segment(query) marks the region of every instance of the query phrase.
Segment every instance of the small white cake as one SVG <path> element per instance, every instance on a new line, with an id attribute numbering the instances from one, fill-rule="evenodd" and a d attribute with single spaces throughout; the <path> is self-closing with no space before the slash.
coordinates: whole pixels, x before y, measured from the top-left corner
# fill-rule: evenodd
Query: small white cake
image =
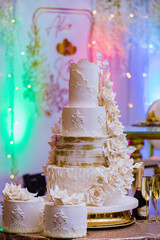
<path id="1" fill-rule="evenodd" d="M 87 213 L 86 206 L 84 205 L 56 205 L 51 202 L 47 202 L 49 203 L 46 203 L 44 208 L 43 225 L 43 234 L 48 237 L 61 238 L 68 238 L 81 237 L 86 236 L 87 230 Z"/>
<path id="2" fill-rule="evenodd" d="M 44 202 L 42 198 L 38 197 L 28 201 L 7 200 L 6 199 L 4 200 L 3 209 L 3 214 L 2 218 L 3 230 L 4 232 L 17 233 L 31 233 L 42 232 L 43 228 L 43 214 Z"/>
<path id="3" fill-rule="evenodd" d="M 34 194 L 28 192 L 28 190 L 23 188 L 22 189 L 20 185 L 17 186 L 12 184 L 6 184 L 3 193 L 5 197 L 3 206 L 2 211 L 2 224 L 3 230 L 4 232 L 17 233 L 31 233 L 42 232 L 43 228 L 43 218 L 44 202 L 43 198 L 39 197 L 34 197 Z"/>

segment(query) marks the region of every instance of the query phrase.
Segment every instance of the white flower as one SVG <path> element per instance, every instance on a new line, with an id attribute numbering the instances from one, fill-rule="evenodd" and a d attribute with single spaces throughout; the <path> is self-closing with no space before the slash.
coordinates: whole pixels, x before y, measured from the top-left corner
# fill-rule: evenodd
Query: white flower
<path id="1" fill-rule="evenodd" d="M 114 154 L 120 154 L 124 152 L 126 150 L 127 146 L 127 142 L 124 136 L 125 135 L 121 135 L 117 137 L 113 137 L 106 140 L 106 146 L 108 149 L 108 151 L 113 153 Z"/>
<path id="2" fill-rule="evenodd" d="M 103 184 L 107 183 L 106 178 L 103 177 L 105 176 L 97 176 L 96 179 L 97 183 L 101 185 L 105 185 Z"/>
<path id="3" fill-rule="evenodd" d="M 118 116 L 120 112 L 119 108 L 118 110 L 118 105 L 117 105 L 112 102 L 110 102 L 107 106 L 107 110 L 110 115 L 111 113 L 115 115 L 116 116 Z"/>
<path id="4" fill-rule="evenodd" d="M 20 200 L 21 198 L 21 185 L 15 185 L 12 183 L 10 184 L 6 183 L 5 186 L 5 188 L 2 192 L 6 199 L 11 200 Z"/>
<path id="5" fill-rule="evenodd" d="M 113 92 L 111 89 L 108 89 L 104 87 L 102 87 L 100 92 L 100 96 L 103 100 L 105 103 L 111 102 L 115 102 L 114 101 L 116 94 L 114 93 Z"/>
<path id="6" fill-rule="evenodd" d="M 68 202 L 72 204 L 77 205 L 81 203 L 85 202 L 85 198 L 84 193 L 78 193 L 80 194 L 73 193 L 75 194 L 72 194 L 68 200 Z"/>
<path id="7" fill-rule="evenodd" d="M 5 188 L 2 192 L 6 199 L 11 200 L 16 200 L 25 201 L 30 200 L 37 194 L 35 194 L 28 192 L 27 188 L 21 188 L 21 185 L 15 185 L 12 183 L 10 184 L 6 183 L 5 186 Z"/>
<path id="8" fill-rule="evenodd" d="M 86 201 L 88 205 L 101 206 L 102 206 L 105 200 L 105 188 L 104 190 L 103 186 L 99 185 L 93 185 L 89 188 L 88 189 L 86 193 Z"/>
<path id="9" fill-rule="evenodd" d="M 31 193 L 26 189 L 28 188 L 22 188 L 21 191 L 21 200 L 25 201 L 33 199 L 37 194 L 38 193 L 34 194 L 36 193 Z"/>
<path id="10" fill-rule="evenodd" d="M 132 171 L 129 170 L 124 176 L 124 178 L 125 188 L 129 188 L 127 189 L 131 188 L 131 185 L 134 180 L 133 174 Z"/>
<path id="11" fill-rule="evenodd" d="M 113 82 L 110 81 L 109 78 L 108 79 L 104 81 L 104 86 L 109 89 L 111 89 L 113 86 Z"/>
<path id="12" fill-rule="evenodd" d="M 68 200 L 69 197 L 66 189 L 64 190 L 60 190 L 57 184 L 54 189 L 55 190 L 51 189 L 50 190 L 50 194 L 53 199 L 55 198 L 59 198 L 65 200 L 63 201 Z"/>
<path id="13" fill-rule="evenodd" d="M 74 205 L 72 204 L 76 205 L 81 204 L 79 203 L 85 202 L 84 193 L 75 194 L 77 193 L 75 193 L 70 196 L 68 194 L 66 189 L 64 190 L 60 190 L 58 186 L 56 185 L 54 190 L 50 189 L 50 192 L 51 198 L 55 204 L 60 205 L 65 204 Z"/>
<path id="14" fill-rule="evenodd" d="M 115 121 L 111 120 L 113 121 L 108 121 L 107 126 L 108 133 L 116 136 L 119 136 L 123 134 L 124 127 L 122 123 L 116 118 L 116 119 L 113 120 Z"/>

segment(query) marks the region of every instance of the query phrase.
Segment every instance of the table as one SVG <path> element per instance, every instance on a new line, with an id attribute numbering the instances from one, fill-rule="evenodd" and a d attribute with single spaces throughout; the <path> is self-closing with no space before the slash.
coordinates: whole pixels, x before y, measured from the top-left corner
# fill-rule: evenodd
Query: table
<path id="1" fill-rule="evenodd" d="M 151 140 L 156 139 L 160 139 L 160 126 L 143 126 L 139 124 L 135 124 L 134 126 L 125 126 L 124 131 L 128 140 L 129 140 L 129 145 L 133 146 L 137 149 L 132 153 L 131 157 L 134 159 L 135 164 L 137 162 L 144 162 L 144 167 L 147 168 L 153 168 L 155 174 L 160 174 L 160 169 L 158 166 L 159 163 L 160 165 L 160 159 L 158 160 L 150 160 L 152 159 L 147 160 L 143 160 L 140 151 L 143 148 L 144 144 L 144 139 Z M 134 194 L 137 184 L 137 180 L 138 170 L 136 169 L 135 168 L 133 173 L 135 179 L 132 185 L 132 190 Z M 150 155 L 152 155 L 151 150 L 150 148 Z"/>
<path id="2" fill-rule="evenodd" d="M 144 139 L 151 140 L 156 139 L 160 139 L 160 126 L 142 126 L 137 124 L 136 126 L 125 126 L 124 131 L 125 135 L 126 133 L 127 138 L 130 142 L 129 144 L 135 147 L 136 147 L 136 151 L 132 154 L 132 156 L 135 162 L 140 162 L 142 159 L 142 155 L 140 154 L 140 150 L 143 148 L 144 144 Z"/>
<path id="3" fill-rule="evenodd" d="M 160 139 L 160 126 L 144 126 L 136 124 L 132 126 L 125 126 L 124 131 L 124 133 L 126 133 L 128 138 L 133 139 L 137 138 L 148 139 Z"/>
<path id="4" fill-rule="evenodd" d="M 81 238 L 78 239 L 85 240 L 90 240 L 88 239 L 97 240 L 106 240 L 113 239 L 118 240 L 116 239 L 123 240 L 151 240 L 149 239 L 159 240 L 160 238 L 160 222 L 155 222 L 147 224 L 141 221 L 137 221 L 137 222 L 129 226 L 125 227 L 109 229 L 91 229 L 87 231 L 87 237 Z M 12 234 L 8 233 L 0 232 L 0 239 L 3 240 L 48 240 L 53 238 L 48 238 L 40 235 L 38 234 Z"/>

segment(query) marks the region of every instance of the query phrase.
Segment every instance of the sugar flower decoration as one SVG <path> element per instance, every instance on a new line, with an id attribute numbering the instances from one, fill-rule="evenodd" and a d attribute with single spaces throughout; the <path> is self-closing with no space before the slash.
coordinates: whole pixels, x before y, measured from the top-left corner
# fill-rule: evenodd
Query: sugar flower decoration
<path id="1" fill-rule="evenodd" d="M 77 205 L 83 202 L 84 202 L 84 193 L 75 194 L 75 193 L 70 196 L 68 194 L 66 189 L 64 190 L 60 190 L 58 186 L 59 185 L 56 185 L 54 190 L 50 189 L 50 193 L 51 199 L 54 203 L 54 204 L 59 205 L 65 205 L 63 204 L 72 205 Z"/>
<path id="2" fill-rule="evenodd" d="M 31 193 L 26 189 L 28 188 L 22 188 L 21 185 L 15 185 L 12 183 L 10 184 L 6 183 L 5 186 L 4 190 L 2 192 L 4 196 L 7 200 L 14 200 L 27 201 L 32 199 L 38 194 Z"/>

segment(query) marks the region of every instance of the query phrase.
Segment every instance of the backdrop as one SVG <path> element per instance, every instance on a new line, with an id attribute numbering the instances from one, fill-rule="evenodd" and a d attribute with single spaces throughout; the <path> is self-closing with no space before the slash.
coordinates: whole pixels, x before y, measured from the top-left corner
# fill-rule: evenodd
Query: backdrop
<path id="1" fill-rule="evenodd" d="M 160 98 L 160 83 L 159 78 L 160 74 L 159 61 L 160 55 L 158 33 L 155 29 L 159 27 L 160 11 L 159 6 L 138 5 L 135 1 L 130 1 L 130 6 L 126 0 L 116 1 L 66 0 L 41 0 L 27 1 L 14 0 L 12 1 L 3 1 L 0 10 L 0 38 L 1 42 L 0 49 L 0 160 L 0 193 L 5 182 L 9 182 L 11 178 L 28 173 L 39 173 L 43 171 L 42 166 L 47 161 L 49 148 L 48 143 L 52 134 L 51 127 L 59 128 L 62 107 L 68 104 L 68 87 L 70 63 L 86 58 L 97 63 L 97 51 L 101 52 L 103 60 L 108 59 L 111 76 L 111 80 L 114 84 L 113 89 L 116 94 L 116 98 L 121 114 L 121 120 L 124 125 L 129 125 L 135 122 L 145 119 L 147 110 L 150 104 Z M 144 157 L 148 157 L 148 145 L 143 153 Z M 153 12 L 155 17 L 151 16 Z"/>

